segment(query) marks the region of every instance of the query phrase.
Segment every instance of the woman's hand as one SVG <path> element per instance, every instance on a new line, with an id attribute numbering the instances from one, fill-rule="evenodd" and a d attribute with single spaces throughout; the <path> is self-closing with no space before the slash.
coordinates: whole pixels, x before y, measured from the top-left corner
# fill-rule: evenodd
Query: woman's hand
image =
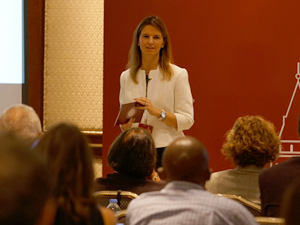
<path id="1" fill-rule="evenodd" d="M 124 130 L 122 131 L 127 130 L 131 128 L 133 123 L 134 123 L 135 119 L 136 118 L 131 117 L 129 121 L 125 124 L 121 124 L 121 129 Z"/>
<path id="2" fill-rule="evenodd" d="M 141 97 L 133 99 L 144 106 L 140 107 L 136 107 L 139 109 L 144 109 L 148 111 L 148 113 L 158 118 L 159 118 L 162 111 L 162 109 L 156 108 L 148 98 L 144 97 Z M 177 120 L 175 114 L 170 112 L 166 112 L 166 119 L 164 122 L 168 125 L 177 129 Z"/>
<path id="3" fill-rule="evenodd" d="M 133 99 L 142 105 L 144 106 L 142 107 L 136 107 L 139 109 L 143 109 L 147 110 L 149 114 L 157 117 L 160 117 L 161 109 L 156 108 L 148 98 L 144 97 L 140 97 L 138 98 Z"/>

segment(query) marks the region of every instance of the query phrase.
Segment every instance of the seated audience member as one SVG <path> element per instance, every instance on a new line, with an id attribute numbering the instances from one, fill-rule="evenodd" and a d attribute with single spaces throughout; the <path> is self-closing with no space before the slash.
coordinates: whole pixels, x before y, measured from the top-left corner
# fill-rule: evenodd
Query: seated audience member
<path id="1" fill-rule="evenodd" d="M 262 216 L 276 217 L 280 217 L 280 208 L 284 192 L 289 185 L 296 179 L 299 179 L 300 175 L 300 157 L 296 156 L 269 168 L 264 170 L 260 173 L 259 180 L 259 184 L 261 195 Z M 299 114 L 298 125 L 298 133 L 300 137 L 300 116 Z"/>
<path id="2" fill-rule="evenodd" d="M 223 145 L 221 151 L 227 158 L 231 159 L 236 167 L 235 169 L 230 169 L 223 171 L 212 173 L 210 180 L 207 182 L 206 186 L 207 190 L 213 193 L 232 194 L 240 196 L 254 203 L 260 204 L 260 193 L 258 179 L 260 171 L 269 163 L 277 159 L 280 146 L 280 141 L 273 124 L 265 120 L 259 116 L 244 116 L 237 119 L 232 129 L 227 134 L 226 141 Z"/>
<path id="3" fill-rule="evenodd" d="M 0 131 L 11 131 L 15 132 L 18 136 L 26 141 L 31 144 L 42 134 L 42 129 L 40 120 L 34 109 L 32 107 L 22 104 L 17 104 L 15 105 L 8 107 L 10 108 L 5 109 L 0 117 Z"/>
<path id="4" fill-rule="evenodd" d="M 86 225 L 115 224 L 116 220 L 112 211 L 102 207 L 101 208 L 97 207 L 92 196 L 94 191 L 93 186 L 94 174 L 92 164 L 92 153 L 86 138 L 75 125 L 67 123 L 59 123 L 48 130 L 43 136 L 34 150 L 39 155 L 45 160 L 49 167 L 52 176 L 54 180 L 54 195 L 58 207 L 55 218 L 54 225 Z"/>
<path id="5" fill-rule="evenodd" d="M 109 166 L 114 169 L 114 174 L 109 174 L 104 178 L 97 178 L 95 181 L 95 191 L 108 190 L 117 190 L 130 191 L 139 194 L 144 192 L 160 190 L 165 186 L 165 181 L 155 182 L 158 178 L 158 174 L 155 172 L 156 158 L 156 148 L 152 137 L 144 128 L 130 128 L 122 133 L 115 139 L 110 148 L 107 159 Z M 149 175 L 153 180 L 148 179 Z"/>
<path id="6" fill-rule="evenodd" d="M 300 223 L 300 212 L 299 214 L 300 208 L 300 180 L 294 180 L 291 185 L 289 185 L 284 193 L 282 201 L 281 216 L 281 217 L 285 219 L 285 225 L 299 225 Z"/>
<path id="7" fill-rule="evenodd" d="M 0 213 L 0 225 L 51 225 L 54 219 L 56 207 L 55 202 L 51 201 L 52 185 L 48 169 L 44 163 L 35 155 L 29 150 L 29 145 L 27 145 L 15 135 L 11 133 L 1 133 L 0 136 Z"/>
<path id="8" fill-rule="evenodd" d="M 210 177 L 208 153 L 205 148 L 197 139 L 190 137 L 181 137 L 172 142 L 165 150 L 163 154 L 162 163 L 163 168 L 159 168 L 159 172 L 166 178 L 167 184 L 161 191 L 143 193 L 137 198 L 131 201 L 127 209 L 127 217 L 126 215 L 127 224 L 136 225 L 141 224 L 154 225 L 182 224 L 215 225 L 220 224 L 224 225 L 231 224 L 246 225 L 257 224 L 253 215 L 243 206 L 233 200 L 218 196 L 204 190 L 204 184 Z"/>

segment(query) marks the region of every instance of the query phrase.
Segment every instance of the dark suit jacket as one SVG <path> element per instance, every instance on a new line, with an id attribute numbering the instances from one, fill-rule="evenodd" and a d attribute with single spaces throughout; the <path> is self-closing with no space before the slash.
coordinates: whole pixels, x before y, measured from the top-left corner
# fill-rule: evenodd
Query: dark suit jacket
<path id="1" fill-rule="evenodd" d="M 261 194 L 261 198 L 262 216 L 276 217 L 280 217 L 280 207 L 282 199 L 284 192 L 289 185 L 293 182 L 295 178 L 300 178 L 300 157 L 293 157 L 289 159 L 270 168 L 264 170 L 260 173 L 259 180 L 259 185 Z"/>
<path id="2" fill-rule="evenodd" d="M 155 182 L 151 180 L 149 180 L 145 178 L 140 178 L 124 174 L 118 173 L 114 173 L 112 174 L 108 174 L 107 177 L 103 178 L 97 178 L 95 181 L 95 191 L 110 190 L 115 190 L 130 191 L 135 193 L 139 195 L 140 194 L 144 192 L 154 191 L 158 191 L 162 189 L 165 185 L 165 181 Z"/>

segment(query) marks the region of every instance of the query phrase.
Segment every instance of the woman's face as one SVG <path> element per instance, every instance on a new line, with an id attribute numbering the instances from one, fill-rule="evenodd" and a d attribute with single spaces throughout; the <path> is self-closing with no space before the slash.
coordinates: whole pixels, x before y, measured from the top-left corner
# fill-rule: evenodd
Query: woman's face
<path id="1" fill-rule="evenodd" d="M 160 50 L 163 46 L 164 44 L 164 40 L 162 35 L 160 31 L 153 26 L 151 25 L 146 25 L 142 30 L 140 35 L 138 44 L 140 47 L 142 53 L 142 57 L 148 57 L 150 56 L 156 58 L 154 57 L 159 57 Z"/>

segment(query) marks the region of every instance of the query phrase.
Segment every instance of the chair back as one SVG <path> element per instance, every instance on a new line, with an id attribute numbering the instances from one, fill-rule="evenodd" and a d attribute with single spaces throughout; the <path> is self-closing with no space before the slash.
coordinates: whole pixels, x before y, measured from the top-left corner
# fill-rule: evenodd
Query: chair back
<path id="1" fill-rule="evenodd" d="M 217 194 L 217 195 L 231 199 L 232 199 L 240 203 L 246 207 L 254 216 L 261 216 L 261 206 L 252 202 L 247 200 L 240 196 L 228 194 Z"/>
<path id="2" fill-rule="evenodd" d="M 256 221 L 261 225 L 285 225 L 285 219 L 281 218 L 273 217 L 255 217 Z"/>
<path id="3" fill-rule="evenodd" d="M 126 210 L 131 200 L 139 196 L 135 193 L 127 191 L 122 191 L 120 190 L 116 191 L 112 191 L 106 190 L 104 191 L 98 191 L 93 194 L 95 199 L 96 199 L 96 203 L 102 206 L 107 207 L 110 199 L 117 199 L 119 205 L 122 210 Z"/>
<path id="4" fill-rule="evenodd" d="M 122 224 L 126 225 L 126 218 L 127 210 L 123 210 L 116 212 L 115 215 L 117 219 L 117 223 L 124 223 Z"/>

